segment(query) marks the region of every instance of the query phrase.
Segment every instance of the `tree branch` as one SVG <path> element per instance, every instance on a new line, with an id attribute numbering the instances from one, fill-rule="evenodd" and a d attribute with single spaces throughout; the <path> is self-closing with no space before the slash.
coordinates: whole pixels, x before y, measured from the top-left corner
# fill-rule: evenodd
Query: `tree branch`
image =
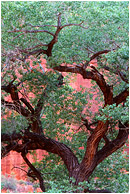
<path id="1" fill-rule="evenodd" d="M 13 110 L 26 117 L 28 117 L 30 113 L 29 111 L 22 106 L 21 105 L 17 105 L 11 102 L 6 101 L 2 99 L 1 101 L 2 105 L 3 105 L 11 110 Z"/>
<path id="2" fill-rule="evenodd" d="M 98 125 L 97 126 L 93 132 L 90 136 L 87 141 L 87 145 L 85 154 L 83 159 L 81 163 L 80 164 L 78 171 L 79 172 L 75 175 L 76 177 L 75 176 L 76 180 L 76 183 L 74 184 L 78 184 L 78 183 L 83 181 L 84 180 L 88 180 L 88 178 L 91 174 L 95 168 L 96 166 L 96 158 L 95 158 L 98 148 L 99 143 L 100 141 L 103 137 L 108 129 L 108 121 L 106 121 L 106 123 L 101 122 L 103 121 L 98 121 Z"/>
<path id="3" fill-rule="evenodd" d="M 91 56 L 89 61 L 85 61 L 87 62 L 84 64 L 83 63 L 83 68 L 86 69 L 89 63 L 94 59 L 98 57 L 102 54 L 107 54 L 109 52 L 116 50 L 116 48 L 113 49 L 109 50 L 111 49 L 99 51 L 95 53 Z"/>
<path id="4" fill-rule="evenodd" d="M 10 93 L 12 101 L 13 101 L 13 103 L 6 101 L 3 99 L 1 100 L 3 101 L 1 101 L 3 105 L 12 110 L 14 110 L 18 112 L 18 113 L 24 115 L 22 116 L 29 117 L 27 116 L 31 113 L 29 111 L 22 106 L 20 101 L 19 100 L 18 92 L 17 90 L 17 86 L 22 82 L 20 82 L 16 85 L 13 84 L 14 80 L 12 80 L 7 86 L 3 86 L 0 88 L 6 92 L 6 93 Z"/>
<path id="5" fill-rule="evenodd" d="M 32 165 L 26 156 L 25 151 L 24 153 L 24 149 L 21 154 L 21 155 L 26 163 L 34 173 L 39 181 L 41 190 L 44 192 L 45 192 L 45 187 L 44 186 L 43 179 L 40 172 Z"/>
<path id="6" fill-rule="evenodd" d="M 20 136 L 19 135 L 19 134 L 12 136 L 11 137 L 6 134 L 2 135 L 2 142 L 3 142 L 7 141 L 11 139 L 13 143 L 13 140 L 16 141 L 16 137 L 21 137 L 22 140 L 26 142 L 27 140 L 31 140 L 24 144 L 17 144 L 12 150 L 20 153 L 21 152 L 22 152 L 26 145 L 26 151 L 30 150 L 34 150 L 38 149 L 45 150 L 48 152 L 50 152 L 56 154 L 61 157 L 65 164 L 69 172 L 69 174 L 71 177 L 75 168 L 78 168 L 79 165 L 78 160 L 77 158 L 69 147 L 64 144 L 50 138 L 46 138 L 45 136 L 40 134 L 30 132 L 26 130 L 25 131 L 24 135 Z"/>
<path id="7" fill-rule="evenodd" d="M 127 87 L 126 89 L 115 97 L 113 99 L 113 103 L 117 103 L 115 104 L 117 105 L 121 103 L 124 102 L 129 95 L 129 92 Z"/>
<path id="8" fill-rule="evenodd" d="M 58 13 L 58 18 L 57 27 L 60 27 L 61 25 L 61 13 Z"/>
<path id="9" fill-rule="evenodd" d="M 1 155 L 2 158 L 6 157 L 9 153 L 11 151 L 17 147 L 17 143 L 15 142 L 11 142 L 9 145 L 3 147 L 5 148 L 2 148 Z"/>
<path id="10" fill-rule="evenodd" d="M 12 134 L 8 134 L 4 133 L 1 134 L 1 140 L 2 142 L 6 141 L 10 142 L 16 140 L 18 140 L 22 138 L 22 135 L 18 133 L 14 132 Z"/>
<path id="11" fill-rule="evenodd" d="M 30 52 L 27 50 L 32 50 L 38 47 L 45 46 L 47 46 L 47 44 L 46 44 L 41 43 L 37 45 L 36 46 L 24 49 L 18 49 L 21 51 L 25 53 L 26 53 Z"/>
<path id="12" fill-rule="evenodd" d="M 85 27 L 80 24 L 83 24 L 83 20 L 82 22 L 78 24 L 73 23 L 69 24 L 66 24 L 62 26 L 60 25 L 62 28 L 69 26 L 79 26 L 85 29 L 88 29 L 90 27 Z M 28 26 L 35 27 L 53 27 L 57 28 L 59 26 L 57 25 L 36 25 L 28 24 Z M 61 15 L 61 14 L 60 13 L 60 15 Z"/>
<path id="13" fill-rule="evenodd" d="M 117 150 L 125 144 L 128 138 L 129 132 L 128 124 L 125 125 L 127 126 L 123 125 L 120 121 L 119 126 L 119 132 L 115 140 L 112 141 L 107 144 L 100 150 L 96 153 L 97 162 L 98 164 L 100 163 L 107 157 Z"/>
<path id="14" fill-rule="evenodd" d="M 85 27 L 80 24 L 83 24 L 83 21 L 79 24 L 70 23 L 72 24 L 66 24 L 61 27 L 62 29 L 69 26 L 80 26 L 81 28 L 88 29 L 90 27 Z"/>
<path id="15" fill-rule="evenodd" d="M 105 105 L 108 104 L 112 104 L 113 100 L 113 87 L 108 85 L 105 80 L 102 74 L 93 66 L 91 66 L 92 70 L 91 71 L 87 71 L 81 66 L 77 67 L 79 66 L 74 67 L 66 66 L 59 65 L 61 66 L 57 66 L 52 69 L 57 70 L 61 72 L 66 72 L 77 73 L 81 75 L 85 79 L 91 79 L 95 81 L 96 81 L 97 84 L 100 88 L 104 96 Z"/>
<path id="16" fill-rule="evenodd" d="M 121 79 L 128 84 L 129 82 L 129 81 L 123 73 L 117 69 L 117 71 Z"/>
<path id="17" fill-rule="evenodd" d="M 41 54 L 47 54 L 47 51 L 43 49 L 39 49 L 32 51 L 29 52 L 24 49 L 25 50 L 20 49 L 21 52 L 26 53 L 28 54 L 26 55 L 22 58 L 21 59 L 19 58 L 21 61 L 25 62 L 26 58 L 27 60 L 30 55 L 34 55 L 37 54 L 37 56 Z"/>
<path id="18" fill-rule="evenodd" d="M 34 111 L 36 115 L 40 115 L 42 109 L 44 104 L 47 97 L 46 91 L 48 90 L 48 86 L 46 89 L 45 88 L 42 94 L 41 93 L 41 98 L 39 99 L 37 104 L 35 108 L 35 111 Z"/>
<path id="19" fill-rule="evenodd" d="M 48 47 L 47 50 L 42 49 L 36 50 L 29 52 L 27 51 L 30 49 L 20 49 L 22 53 L 27 53 L 27 55 L 22 59 L 20 60 L 25 61 L 30 55 L 34 55 L 37 54 L 37 56 L 42 53 L 47 55 L 48 57 L 52 56 L 52 50 L 55 43 L 57 43 L 58 39 L 59 32 L 64 28 L 68 26 L 79 26 L 86 29 L 89 29 L 81 25 L 84 22 L 82 22 L 79 24 L 67 24 L 62 26 L 61 23 L 61 13 L 60 13 L 56 16 L 58 16 L 57 26 L 53 25 L 40 25 L 34 26 L 31 24 L 29 24 L 29 26 L 34 27 L 43 27 L 47 26 L 52 27 L 56 27 L 57 29 L 55 33 L 50 32 L 46 30 L 33 30 L 19 29 L 15 29 L 8 31 L 9 33 L 22 32 L 21 34 L 16 37 L 16 38 L 20 36 L 21 35 L 28 33 L 35 33 L 44 32 L 49 34 L 53 36 L 53 38 L 48 44 L 44 44 L 41 46 L 46 46 Z M 38 45 L 36 45 L 35 48 L 40 46 Z M 29 48 L 32 49 L 34 48 Z"/>
<path id="20" fill-rule="evenodd" d="M 15 29 L 11 31 L 7 31 L 10 33 L 17 32 L 30 33 L 35 33 L 44 32 L 49 34 L 53 36 L 54 38 L 54 34 L 46 30 L 28 30 L 20 29 L 22 30 L 16 29 Z"/>
<path id="21" fill-rule="evenodd" d="M 34 113 L 34 109 L 33 108 L 27 100 L 23 98 L 20 98 L 20 99 L 28 108 L 32 113 Z"/>

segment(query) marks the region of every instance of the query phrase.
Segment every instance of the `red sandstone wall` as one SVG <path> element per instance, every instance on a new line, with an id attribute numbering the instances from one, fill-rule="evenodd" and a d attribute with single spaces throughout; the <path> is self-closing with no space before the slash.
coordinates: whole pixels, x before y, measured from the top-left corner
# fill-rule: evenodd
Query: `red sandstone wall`
<path id="1" fill-rule="evenodd" d="M 7 174 L 8 175 L 16 175 L 14 176 L 18 179 L 21 179 L 26 180 L 27 176 L 26 178 L 26 172 L 25 172 L 20 169 L 17 169 L 19 168 L 23 166 L 25 166 L 24 170 L 27 170 L 28 168 L 21 156 L 22 155 L 16 152 L 12 151 L 11 151 L 8 156 L 2 159 L 1 164 L 1 170 L 3 175 Z M 39 161 L 43 159 L 44 155 L 48 154 L 46 152 L 41 150 L 37 150 L 36 153 L 37 158 Z M 28 154 L 27 156 L 30 161 L 32 162 L 34 161 L 32 155 Z M 19 167 L 17 168 L 13 168 L 15 167 Z"/>

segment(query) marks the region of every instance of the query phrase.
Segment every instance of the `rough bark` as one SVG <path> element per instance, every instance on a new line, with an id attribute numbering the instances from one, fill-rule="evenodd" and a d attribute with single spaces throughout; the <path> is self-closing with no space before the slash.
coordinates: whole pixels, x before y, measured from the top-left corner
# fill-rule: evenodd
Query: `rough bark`
<path id="1" fill-rule="evenodd" d="M 101 139 L 102 139 L 108 128 L 108 122 L 104 123 L 101 121 L 99 121 L 97 126 L 93 132 L 88 139 L 87 144 L 86 151 L 83 159 L 79 167 L 78 172 L 75 178 L 76 178 L 76 184 L 85 180 L 88 180 L 89 177 L 92 173 L 97 165 L 96 162 L 96 155 L 98 148 L 99 143 Z"/>

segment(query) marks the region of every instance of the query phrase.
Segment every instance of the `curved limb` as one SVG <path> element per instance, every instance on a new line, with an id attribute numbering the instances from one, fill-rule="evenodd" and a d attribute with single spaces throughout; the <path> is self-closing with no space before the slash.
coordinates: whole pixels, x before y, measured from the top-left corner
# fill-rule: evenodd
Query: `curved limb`
<path id="1" fill-rule="evenodd" d="M 26 163 L 30 168 L 36 176 L 39 181 L 41 190 L 44 192 L 45 192 L 45 187 L 43 181 L 43 179 L 40 172 L 32 165 L 26 156 L 25 150 L 23 150 L 21 154 L 21 155 Z"/>

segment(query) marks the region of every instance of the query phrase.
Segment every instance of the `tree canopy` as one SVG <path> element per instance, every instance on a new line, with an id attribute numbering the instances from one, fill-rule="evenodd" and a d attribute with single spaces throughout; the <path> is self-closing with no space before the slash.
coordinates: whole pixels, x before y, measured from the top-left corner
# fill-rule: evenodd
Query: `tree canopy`
<path id="1" fill-rule="evenodd" d="M 64 1 L 60 2 L 44 1 L 11 1 L 9 2 L 3 1 L 1 5 L 2 47 L 2 149 L 2 157 L 4 157 L 12 150 L 21 153 L 24 160 L 39 181 L 41 189 L 45 192 L 45 185 L 48 185 L 47 179 L 53 185 L 55 177 L 66 177 L 66 173 L 69 178 L 67 184 L 73 183 L 73 191 L 79 191 L 79 184 L 84 191 L 88 193 L 91 186 L 88 182 L 93 172 L 97 166 L 102 164 L 101 162 L 124 145 L 128 138 L 128 123 L 129 119 L 128 112 L 128 86 L 129 50 L 129 6 L 127 1 L 109 2 L 104 1 L 100 2 L 90 1 Z M 76 91 L 70 86 L 70 82 L 75 74 L 80 74 L 84 80 L 89 79 L 92 83 L 91 89 L 86 86 L 85 88 L 81 87 L 81 91 Z M 31 164 L 26 155 L 30 151 L 38 149 L 45 150 L 49 154 L 39 163 Z M 98 112 L 91 112 L 91 100 L 95 100 L 99 103 Z M 46 69 L 41 65 L 43 59 L 46 59 Z M 45 173 L 55 173 L 55 176 L 45 175 Z M 92 64 L 92 60 L 96 60 L 97 65 Z M 85 150 L 78 150 L 82 145 Z M 56 175 L 57 170 L 63 173 Z M 65 188 L 60 191 L 69 192 Z M 93 94 L 96 93 L 96 100 Z M 33 61 L 33 66 L 29 61 Z M 48 168 L 48 161 L 50 166 Z"/>

